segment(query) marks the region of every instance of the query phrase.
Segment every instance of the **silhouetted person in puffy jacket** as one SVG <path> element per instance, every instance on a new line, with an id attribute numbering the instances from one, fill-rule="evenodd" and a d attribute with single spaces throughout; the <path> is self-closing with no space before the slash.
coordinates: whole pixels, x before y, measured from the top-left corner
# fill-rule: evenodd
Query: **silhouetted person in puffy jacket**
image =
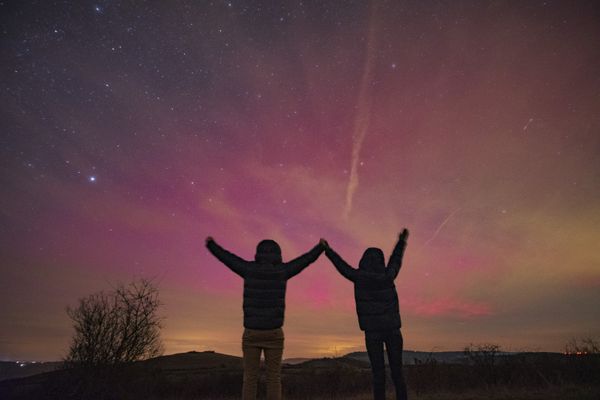
<path id="1" fill-rule="evenodd" d="M 281 400 L 281 366 L 284 338 L 282 327 L 284 320 L 286 286 L 287 280 L 296 275 L 317 259 L 325 248 L 321 242 L 308 252 L 288 262 L 283 262 L 279 245 L 274 240 L 263 240 L 258 244 L 254 261 L 247 261 L 227 251 L 217 244 L 212 237 L 208 237 L 205 244 L 211 253 L 234 272 L 244 279 L 243 307 L 245 328 L 242 340 L 244 370 L 243 385 L 243 400 L 256 400 L 258 376 L 261 352 L 264 351 L 266 371 L 267 400 Z"/>
<path id="2" fill-rule="evenodd" d="M 408 236 L 408 230 L 404 229 L 401 233 L 386 268 L 383 252 L 378 248 L 368 248 L 364 253 L 359 263 L 359 269 L 353 268 L 331 249 L 326 241 L 322 240 L 327 256 L 341 274 L 354 283 L 354 292 L 360 329 L 365 331 L 365 342 L 373 373 L 373 391 L 375 400 L 385 400 L 385 383 L 384 344 L 386 348 L 392 377 L 396 391 L 396 399 L 401 400 L 407 399 L 406 387 L 402 371 L 402 362 L 403 340 L 400 330 L 401 326 L 398 299 L 394 281 L 402 265 L 402 260 Z"/>

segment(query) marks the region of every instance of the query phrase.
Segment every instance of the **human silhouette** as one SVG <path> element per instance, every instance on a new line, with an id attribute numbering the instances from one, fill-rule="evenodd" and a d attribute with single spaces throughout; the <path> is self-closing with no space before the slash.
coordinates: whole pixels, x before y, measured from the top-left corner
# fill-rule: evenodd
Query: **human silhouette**
<path id="1" fill-rule="evenodd" d="M 322 238 L 321 242 L 325 247 L 326 255 L 342 275 L 353 282 L 356 305 L 360 329 L 365 332 L 365 342 L 372 369 L 373 379 L 373 392 L 375 400 L 385 400 L 385 379 L 384 344 L 386 348 L 397 400 L 407 400 L 407 392 L 402 370 L 402 362 L 403 340 L 400 329 L 401 321 L 397 294 L 394 281 L 400 270 L 409 232 L 405 228 L 401 233 L 386 267 L 383 252 L 378 248 L 370 248 L 366 249 L 359 263 L 359 268 L 355 269 L 347 263 Z"/>
<path id="2" fill-rule="evenodd" d="M 254 261 L 247 261 L 219 246 L 212 237 L 207 237 L 206 246 L 213 255 L 234 272 L 244 278 L 243 306 L 244 316 L 243 320 L 244 328 L 242 343 L 244 372 L 243 379 L 243 400 L 256 400 L 261 351 L 264 353 L 266 372 L 267 400 L 281 400 L 281 363 L 284 345 L 284 334 L 282 328 L 284 320 L 286 286 L 287 280 L 296 275 L 316 260 L 324 250 L 324 245 L 320 243 L 306 253 L 286 263 L 282 261 L 280 246 L 273 240 L 263 240 L 258 243 Z"/>

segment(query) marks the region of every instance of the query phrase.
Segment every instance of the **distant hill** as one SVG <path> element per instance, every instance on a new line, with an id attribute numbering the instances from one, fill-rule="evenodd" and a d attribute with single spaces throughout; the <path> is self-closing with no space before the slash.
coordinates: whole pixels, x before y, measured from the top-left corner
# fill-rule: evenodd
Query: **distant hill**
<path id="1" fill-rule="evenodd" d="M 227 369 L 242 369 L 242 358 L 235 356 L 217 353 L 213 351 L 208 351 L 200 352 L 193 351 L 189 352 L 162 356 L 146 360 L 133 363 L 141 368 L 150 368 L 157 369 L 174 373 L 181 371 L 189 372 L 206 370 Z M 28 363 L 6 362 L 0 362 L 0 381 L 11 379 L 22 378 L 28 377 L 48 372 L 52 372 L 60 368 L 62 364 L 61 362 Z"/>
<path id="2" fill-rule="evenodd" d="M 193 351 L 188 352 L 162 356 L 139 362 L 149 366 L 156 367 L 165 370 L 184 370 L 207 369 L 217 369 L 222 368 L 237 369 L 243 367 L 241 357 L 223 354 L 212 351 L 205 351 L 201 352 Z"/>
<path id="3" fill-rule="evenodd" d="M 295 365 L 309 361 L 313 359 L 311 358 L 286 358 L 288 359 L 284 359 L 282 362 L 283 365 Z"/>
<path id="4" fill-rule="evenodd" d="M 338 358 L 330 358 L 310 359 L 307 361 L 297 364 L 293 366 L 288 366 L 288 368 L 293 368 L 312 369 L 314 370 L 321 369 L 354 368 L 359 369 L 369 368 L 370 365 L 368 361 L 366 362 L 362 360 L 356 359 L 349 357 L 340 357 Z"/>
<path id="5" fill-rule="evenodd" d="M 433 352 L 425 352 L 405 350 L 403 353 L 403 365 L 412 365 L 425 362 L 432 360 L 442 363 L 447 363 L 452 364 L 457 363 L 461 363 L 465 361 L 465 354 L 461 351 Z M 367 352 L 354 352 L 343 356 L 346 358 L 350 358 L 367 362 L 369 362 L 369 360 Z M 387 359 L 387 355 L 385 355 L 385 362 L 388 363 Z"/>
<path id="6" fill-rule="evenodd" d="M 168 355 L 134 363 L 140 367 L 146 367 L 161 370 L 171 374 L 181 372 L 199 373 L 210 370 L 241 370 L 243 366 L 241 357 L 208 351 L 199 352 L 195 351 Z M 369 360 L 366 352 L 353 352 L 338 358 L 291 358 L 283 360 L 283 368 L 336 368 L 345 366 L 358 368 L 369 367 Z M 0 362 L 0 381 L 17 378 L 21 378 L 53 371 L 61 366 L 61 362 L 40 362 L 34 363 Z M 433 360 L 439 363 L 452 364 L 458 364 L 466 362 L 463 351 L 431 352 L 426 352 L 405 350 L 403 354 L 403 364 L 408 365 L 413 365 Z M 525 353 L 500 353 L 499 356 L 504 357 L 518 354 L 525 355 Z M 530 357 L 537 357 L 542 353 L 531 353 Z"/>
<path id="7" fill-rule="evenodd" d="M 413 365 L 417 363 L 422 363 L 432 359 L 438 362 L 445 363 L 461 363 L 465 361 L 465 357 L 463 351 L 431 352 L 426 352 L 406 350 L 403 353 L 403 363 L 406 365 Z M 295 365 L 315 360 L 321 360 L 320 362 L 326 362 L 322 360 L 330 360 L 350 359 L 357 360 L 362 362 L 369 363 L 369 360 L 367 352 L 352 352 L 337 358 L 322 358 L 318 359 L 310 358 L 292 358 L 283 360 L 283 364 L 291 365 Z M 385 356 L 386 362 L 387 365 L 387 356 Z M 502 353 L 506 355 L 510 353 Z"/>
<path id="8" fill-rule="evenodd" d="M 146 398 L 145 391 L 151 391 L 157 388 L 174 388 L 178 390 L 190 386 L 189 382 L 193 382 L 195 390 L 210 390 L 215 387 L 213 395 L 224 392 L 237 390 L 238 386 L 230 384 L 241 379 L 243 365 L 241 357 L 217 353 L 212 351 L 192 352 L 167 355 L 123 365 L 117 377 L 119 387 L 114 389 L 126 394 L 129 387 L 135 387 L 134 392 L 139 394 L 133 398 Z M 17 376 L 11 369 L 11 376 L 7 372 L 4 379 L 0 381 L 0 399 L 16 399 L 20 400 L 39 399 L 53 399 L 63 398 L 61 394 L 67 392 L 71 392 L 73 387 L 80 385 L 81 380 L 77 370 L 73 371 L 53 368 L 48 371 L 37 373 L 31 368 L 17 367 L 24 371 Z M 89 378 L 97 380 L 96 385 L 103 386 L 106 374 L 102 371 L 84 378 L 89 385 Z M 14 366 L 6 365 L 8 372 L 8 367 L 14 370 Z M 55 368 L 62 363 L 53 363 Z M 104 386 L 103 390 L 113 390 Z M 32 372 L 29 376 L 24 374 Z M 99 398 L 105 398 L 98 394 Z"/>
<path id="9" fill-rule="evenodd" d="M 12 362 L 0 361 L 0 381 L 8 379 L 19 378 L 43 373 L 56 370 L 61 366 L 62 362 Z"/>
<path id="10" fill-rule="evenodd" d="M 229 399 L 240 398 L 243 378 L 242 361 L 240 357 L 207 351 L 193 352 L 162 356 L 109 369 L 97 368 L 92 370 L 78 369 L 49 371 L 25 377 L 0 380 L 0 400 L 36 400 L 106 399 L 111 398 L 124 400 L 197 399 Z M 475 363 L 464 363 L 463 352 L 444 352 L 434 353 L 406 351 L 404 355 L 406 364 L 407 381 L 412 390 L 440 391 L 445 393 L 449 390 L 457 392 L 479 388 L 489 389 L 490 383 L 502 385 L 503 390 L 530 388 L 555 391 L 558 386 L 573 385 L 593 387 L 588 397 L 551 397 L 551 399 L 599 399 L 600 380 L 597 372 L 600 368 L 600 356 L 569 356 L 558 353 L 501 353 L 491 375 L 488 370 Z M 339 358 L 295 359 L 283 366 L 282 373 L 286 383 L 283 388 L 285 397 L 291 399 L 354 398 L 359 394 L 370 396 L 372 379 L 367 353 L 358 351 Z M 9 365 L 3 364 L 8 368 L 26 371 L 26 366 Z M 437 360 L 431 364 L 418 360 Z"/>

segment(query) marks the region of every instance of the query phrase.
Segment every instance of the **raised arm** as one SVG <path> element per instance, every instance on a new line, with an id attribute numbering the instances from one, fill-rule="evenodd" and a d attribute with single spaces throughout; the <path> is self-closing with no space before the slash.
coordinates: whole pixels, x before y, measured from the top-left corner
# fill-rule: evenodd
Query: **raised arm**
<path id="1" fill-rule="evenodd" d="M 357 269 L 352 267 L 345 261 L 330 247 L 325 240 L 325 251 L 326 255 L 336 268 L 340 274 L 351 281 L 355 281 L 358 273 Z"/>
<path id="2" fill-rule="evenodd" d="M 388 262 L 386 270 L 386 276 L 392 279 L 396 278 L 402 265 L 402 261 L 404 253 L 407 243 L 409 233 L 407 229 L 403 229 L 402 233 L 401 233 Z"/>
<path id="3" fill-rule="evenodd" d="M 316 260 L 324 250 L 324 246 L 320 242 L 308 252 L 284 264 L 283 267 L 286 272 L 286 276 L 288 279 L 298 274 L 305 268 Z"/>
<path id="4" fill-rule="evenodd" d="M 226 250 L 216 243 L 212 237 L 208 237 L 206 240 L 206 246 L 211 253 L 219 260 L 228 267 L 234 272 L 244 278 L 249 262 Z"/>

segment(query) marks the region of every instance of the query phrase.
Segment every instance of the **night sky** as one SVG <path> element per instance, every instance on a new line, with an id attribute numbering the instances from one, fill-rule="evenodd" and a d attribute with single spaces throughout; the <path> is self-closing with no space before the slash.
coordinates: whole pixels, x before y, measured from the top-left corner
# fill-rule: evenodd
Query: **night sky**
<path id="1" fill-rule="evenodd" d="M 222 246 L 250 260 L 260 239 L 273 238 L 282 245 L 284 261 L 310 249 L 322 236 L 353 266 L 367 246 L 381 247 L 388 256 L 403 226 L 412 232 L 397 282 L 406 348 L 416 350 L 460 350 L 470 343 L 494 342 L 509 350 L 562 351 L 569 338 L 600 335 L 600 7 L 596 1 L 347 1 L 263 2 L 231 1 L 0 1 L 1 35 L 0 360 L 55 360 L 66 354 L 72 329 L 65 308 L 86 295 L 138 277 L 155 277 L 160 288 L 166 353 L 209 350 L 241 355 L 242 280 L 213 258 L 204 247 L 204 238 L 211 234 Z M 364 337 L 357 324 L 352 287 L 324 257 L 288 283 L 284 357 L 339 355 L 364 349 Z"/>

